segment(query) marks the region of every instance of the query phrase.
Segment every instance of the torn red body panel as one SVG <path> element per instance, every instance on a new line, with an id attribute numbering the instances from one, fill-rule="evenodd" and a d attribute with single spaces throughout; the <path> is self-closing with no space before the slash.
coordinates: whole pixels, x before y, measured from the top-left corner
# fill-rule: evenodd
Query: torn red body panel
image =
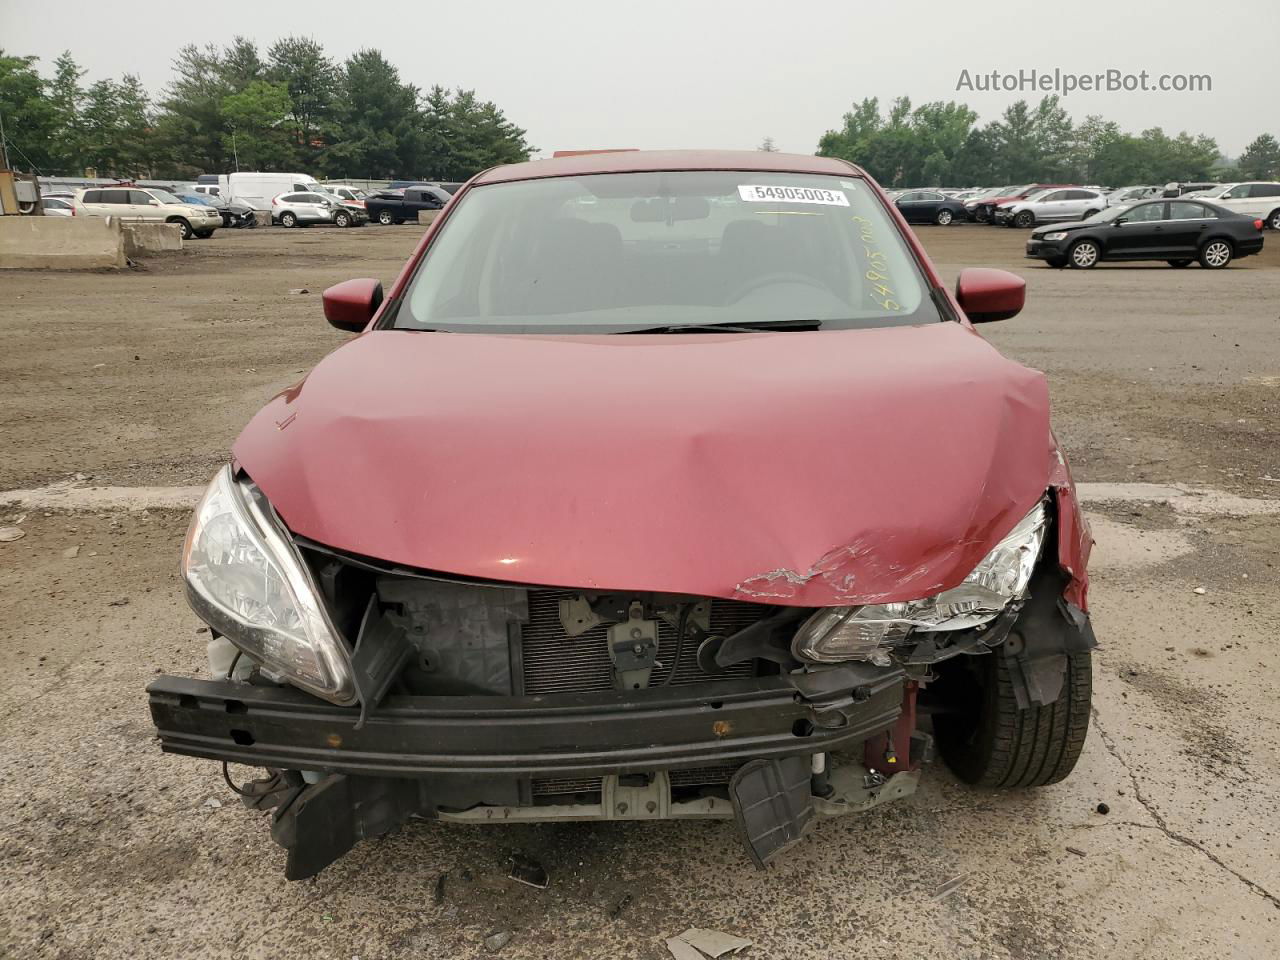
<path id="1" fill-rule="evenodd" d="M 278 396 L 250 422 L 233 451 L 293 531 L 332 548 L 420 569 L 519 583 L 688 594 L 807 606 L 910 600 L 956 586 L 1051 486 L 1059 504 L 1061 561 L 1073 574 L 1071 601 L 1083 607 L 1088 537 L 1050 427 L 1044 376 L 1006 359 L 965 324 L 942 323 L 868 330 L 666 336 L 500 336 L 375 330 L 360 336 L 324 359 L 302 384 Z"/>

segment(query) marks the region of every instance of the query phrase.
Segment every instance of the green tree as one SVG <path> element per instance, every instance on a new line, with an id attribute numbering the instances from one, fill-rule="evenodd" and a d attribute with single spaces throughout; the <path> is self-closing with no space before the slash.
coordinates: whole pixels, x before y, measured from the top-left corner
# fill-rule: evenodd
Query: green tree
<path id="1" fill-rule="evenodd" d="M 327 150 L 327 166 L 332 174 L 378 178 L 399 178 L 418 175 L 418 167 L 422 159 L 424 134 L 420 123 L 417 88 L 401 82 L 398 71 L 378 50 L 363 49 L 349 57 L 343 67 L 337 102 L 337 119 L 344 138 Z"/>
<path id="2" fill-rule="evenodd" d="M 50 148 L 53 164 L 53 172 L 63 175 L 77 175 L 82 172 L 84 141 L 85 135 L 81 113 L 85 91 L 80 82 L 87 72 L 81 69 L 68 51 L 64 51 L 54 62 L 54 77 L 48 82 L 46 94 L 55 112 L 58 134 Z"/>
<path id="3" fill-rule="evenodd" d="M 0 48 L 0 124 L 3 128 L 6 150 L 12 168 L 26 172 L 47 173 L 52 171 L 57 161 L 53 143 L 59 132 L 57 109 L 46 95 L 46 83 L 34 68 L 38 58 L 8 56 Z"/>
<path id="4" fill-rule="evenodd" d="M 1237 161 L 1240 177 L 1247 180 L 1270 180 L 1280 178 L 1280 144 L 1274 136 L 1264 133 L 1251 142 L 1245 149 Z"/>
<path id="5" fill-rule="evenodd" d="M 340 82 L 340 72 L 334 61 L 325 54 L 321 45 L 309 38 L 287 37 L 276 42 L 268 51 L 267 77 L 274 82 L 283 84 L 287 91 L 289 100 L 288 116 L 299 165 L 308 171 L 319 165 L 323 149 L 338 133 L 333 127 L 334 110 Z"/>
<path id="6" fill-rule="evenodd" d="M 222 53 L 214 45 L 181 47 L 173 62 L 174 77 L 166 88 L 156 123 L 156 142 L 164 161 L 161 166 L 162 176 L 192 176 L 201 172 L 223 173 L 231 168 L 231 141 L 222 110 L 223 98 L 232 92 L 224 78 Z"/>
<path id="7" fill-rule="evenodd" d="M 287 88 L 284 84 L 258 79 L 250 82 L 242 89 L 222 98 L 220 112 L 229 130 L 234 136 L 233 146 L 236 160 L 242 168 L 260 170 L 281 169 L 294 165 L 296 150 L 288 124 L 291 103 Z"/>

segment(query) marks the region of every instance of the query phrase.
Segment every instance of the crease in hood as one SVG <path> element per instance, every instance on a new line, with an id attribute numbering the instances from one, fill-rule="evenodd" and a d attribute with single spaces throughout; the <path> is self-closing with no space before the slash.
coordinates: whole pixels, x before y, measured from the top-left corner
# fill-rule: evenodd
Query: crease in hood
<path id="1" fill-rule="evenodd" d="M 335 549 L 400 565 L 455 575 L 538 585 L 678 593 L 806 606 L 883 602 L 926 596 L 958 584 L 1046 491 L 1053 456 L 1045 377 L 1006 359 L 971 329 L 952 323 L 864 330 L 688 335 L 534 336 L 374 331 L 355 338 L 325 358 L 303 382 L 279 394 L 248 423 L 233 452 L 294 532 Z"/>

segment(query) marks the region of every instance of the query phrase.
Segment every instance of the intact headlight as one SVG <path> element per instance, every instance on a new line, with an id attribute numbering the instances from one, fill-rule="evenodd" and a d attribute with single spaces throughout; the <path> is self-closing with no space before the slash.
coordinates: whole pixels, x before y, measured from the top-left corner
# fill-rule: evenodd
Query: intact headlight
<path id="1" fill-rule="evenodd" d="M 291 541 L 282 534 L 264 497 L 250 481 L 236 481 L 228 465 L 213 478 L 196 511 L 184 545 L 181 567 L 189 602 L 198 615 L 264 668 L 303 689 L 338 704 L 350 704 L 356 700 L 348 650 L 319 599 L 312 577 Z"/>
<path id="2" fill-rule="evenodd" d="M 793 652 L 801 660 L 831 662 L 859 659 L 887 665 L 889 653 L 883 647 L 906 639 L 913 630 L 950 631 L 980 626 L 995 618 L 1011 600 L 1023 597 L 1044 542 L 1047 520 L 1043 501 L 1030 511 L 983 559 L 958 587 L 921 599 L 890 603 L 820 609 L 800 627 L 792 643 Z"/>
<path id="3" fill-rule="evenodd" d="M 1065 239 L 1068 234 L 1064 231 L 1057 231 L 1042 235 L 1039 239 L 1046 241 L 1057 241 Z"/>

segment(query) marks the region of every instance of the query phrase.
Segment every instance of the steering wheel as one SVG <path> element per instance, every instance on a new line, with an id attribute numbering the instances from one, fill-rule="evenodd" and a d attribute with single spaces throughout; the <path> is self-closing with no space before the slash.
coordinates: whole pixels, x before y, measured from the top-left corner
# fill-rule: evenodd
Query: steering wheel
<path id="1" fill-rule="evenodd" d="M 748 280 L 737 288 L 729 299 L 728 303 L 737 303 L 750 294 L 763 287 L 786 283 L 799 284 L 830 293 L 829 287 L 814 277 L 797 272 L 780 271 L 758 275 Z"/>

